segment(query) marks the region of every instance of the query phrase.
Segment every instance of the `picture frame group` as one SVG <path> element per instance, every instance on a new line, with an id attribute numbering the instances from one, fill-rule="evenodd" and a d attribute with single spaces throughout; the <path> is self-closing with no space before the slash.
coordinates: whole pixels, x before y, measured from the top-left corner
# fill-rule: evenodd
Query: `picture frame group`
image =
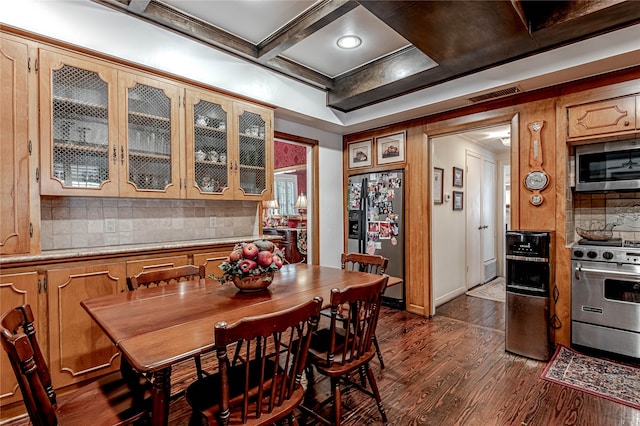
<path id="1" fill-rule="evenodd" d="M 348 169 L 354 169 L 396 163 L 404 163 L 406 160 L 405 149 L 406 151 L 406 132 L 402 132 L 394 133 L 370 139 L 352 142 L 348 144 L 348 154 L 349 158 L 348 165 Z M 375 152 L 375 164 L 373 158 Z"/>

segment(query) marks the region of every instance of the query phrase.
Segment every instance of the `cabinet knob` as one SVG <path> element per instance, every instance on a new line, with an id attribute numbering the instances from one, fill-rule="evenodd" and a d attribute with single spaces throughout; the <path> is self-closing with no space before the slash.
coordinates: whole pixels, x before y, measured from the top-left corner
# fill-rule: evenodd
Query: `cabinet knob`
<path id="1" fill-rule="evenodd" d="M 630 123 L 628 120 L 624 122 L 624 126 L 629 126 L 630 124 Z"/>

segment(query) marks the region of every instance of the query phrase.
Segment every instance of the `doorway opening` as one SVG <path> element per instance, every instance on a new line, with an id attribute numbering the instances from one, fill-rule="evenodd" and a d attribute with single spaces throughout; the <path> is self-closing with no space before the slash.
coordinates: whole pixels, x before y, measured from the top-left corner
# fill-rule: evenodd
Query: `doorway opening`
<path id="1" fill-rule="evenodd" d="M 508 174 L 504 174 L 510 163 L 510 147 L 511 123 L 506 123 L 469 129 L 431 138 L 432 179 L 434 183 L 431 224 L 432 305 L 432 314 L 435 314 L 435 308 L 465 293 L 470 289 L 504 275 L 504 238 L 510 194 L 507 189 L 509 184 Z"/>
<path id="2" fill-rule="evenodd" d="M 292 263 L 302 262 L 306 263 L 317 264 L 319 256 L 318 249 L 317 197 L 318 173 L 318 141 L 294 135 L 287 134 L 280 132 L 275 132 L 274 143 L 274 199 L 263 203 L 263 232 L 283 236 L 282 244 L 288 261 Z"/>

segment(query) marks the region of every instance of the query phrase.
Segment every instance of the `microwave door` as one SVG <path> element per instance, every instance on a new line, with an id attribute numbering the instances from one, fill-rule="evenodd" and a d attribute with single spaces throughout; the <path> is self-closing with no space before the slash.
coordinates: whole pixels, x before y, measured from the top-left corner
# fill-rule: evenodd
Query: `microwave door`
<path id="1" fill-rule="evenodd" d="M 597 151 L 591 147 L 589 152 L 584 152 L 576 151 L 577 159 L 577 174 L 576 191 L 594 191 L 627 190 L 636 189 L 640 188 L 640 149 L 636 148 L 632 149 L 612 149 L 614 144 L 610 144 L 612 145 Z"/>

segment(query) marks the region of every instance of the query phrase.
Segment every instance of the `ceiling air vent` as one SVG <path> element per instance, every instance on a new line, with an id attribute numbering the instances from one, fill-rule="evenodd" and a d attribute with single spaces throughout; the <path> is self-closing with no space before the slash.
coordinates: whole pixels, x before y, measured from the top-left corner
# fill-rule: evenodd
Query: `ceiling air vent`
<path id="1" fill-rule="evenodd" d="M 500 90 L 469 98 L 470 101 L 474 103 L 502 97 L 514 94 L 520 92 L 520 90 L 517 86 L 512 87 Z"/>

